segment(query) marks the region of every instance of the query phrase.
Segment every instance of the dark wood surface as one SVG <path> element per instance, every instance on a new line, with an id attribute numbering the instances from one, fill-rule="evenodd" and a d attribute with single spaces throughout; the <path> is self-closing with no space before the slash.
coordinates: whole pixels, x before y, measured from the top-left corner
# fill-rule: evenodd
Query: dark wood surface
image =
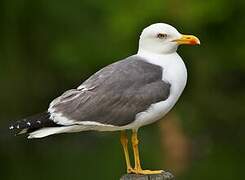
<path id="1" fill-rule="evenodd" d="M 130 174 L 126 174 L 121 177 L 120 180 L 173 180 L 175 179 L 173 175 L 171 173 L 167 172 L 164 172 L 160 174 L 148 175 L 142 175 Z"/>

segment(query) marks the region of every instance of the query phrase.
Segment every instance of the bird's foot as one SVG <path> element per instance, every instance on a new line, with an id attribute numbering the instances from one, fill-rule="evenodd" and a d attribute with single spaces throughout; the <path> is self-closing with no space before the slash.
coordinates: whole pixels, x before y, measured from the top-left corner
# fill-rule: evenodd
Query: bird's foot
<path id="1" fill-rule="evenodd" d="M 127 168 L 127 172 L 128 174 L 133 173 L 133 169 L 134 170 L 132 167 L 128 167 L 130 168 Z"/>
<path id="2" fill-rule="evenodd" d="M 127 173 L 141 174 L 144 175 L 156 174 L 160 174 L 164 172 L 163 170 L 149 170 L 135 169 L 131 169 L 130 172 Z"/>

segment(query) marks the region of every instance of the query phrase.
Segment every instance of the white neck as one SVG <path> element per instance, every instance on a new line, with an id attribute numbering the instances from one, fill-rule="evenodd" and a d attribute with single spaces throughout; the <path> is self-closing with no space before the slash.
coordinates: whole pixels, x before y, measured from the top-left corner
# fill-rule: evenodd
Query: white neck
<path id="1" fill-rule="evenodd" d="M 175 62 L 177 61 L 179 62 L 180 60 L 183 64 L 183 62 L 181 58 L 177 53 L 177 52 L 165 54 L 163 54 L 141 50 L 139 48 L 137 55 L 144 58 L 145 59 L 149 62 L 153 64 L 159 65 L 160 66 L 165 69 L 170 65 L 173 64 L 177 63 Z"/>
<path id="2" fill-rule="evenodd" d="M 176 51 L 171 53 L 158 53 L 145 50 L 141 49 L 138 49 L 137 55 L 142 55 L 140 56 L 145 55 L 158 56 L 160 56 L 158 57 L 163 56 L 161 57 L 166 56 L 174 54 L 178 54 L 177 53 Z"/>

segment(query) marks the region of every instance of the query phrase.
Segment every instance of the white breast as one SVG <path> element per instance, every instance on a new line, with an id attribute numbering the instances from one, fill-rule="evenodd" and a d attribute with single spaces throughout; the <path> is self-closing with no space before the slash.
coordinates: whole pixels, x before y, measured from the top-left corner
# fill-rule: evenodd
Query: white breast
<path id="1" fill-rule="evenodd" d="M 186 84 L 187 78 L 187 71 L 184 63 L 180 56 L 176 53 L 174 53 L 166 55 L 159 55 L 148 53 L 144 53 L 140 52 L 142 53 L 138 53 L 138 55 L 144 58 L 149 62 L 153 64 L 161 66 L 163 69 L 162 78 L 165 82 L 169 82 L 171 85 L 170 94 L 167 100 L 156 103 L 150 106 L 146 111 L 139 113 L 136 115 L 136 119 L 133 123 L 129 124 L 127 128 L 132 129 L 136 129 L 140 127 L 154 122 L 160 119 L 165 116 L 168 111 L 174 106 L 181 94 Z"/>

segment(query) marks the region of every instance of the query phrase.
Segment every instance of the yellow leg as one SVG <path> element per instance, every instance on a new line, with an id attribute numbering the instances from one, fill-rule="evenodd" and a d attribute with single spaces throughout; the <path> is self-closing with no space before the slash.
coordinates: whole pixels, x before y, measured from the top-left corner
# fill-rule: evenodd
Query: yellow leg
<path id="1" fill-rule="evenodd" d="M 125 131 L 121 131 L 121 133 L 120 140 L 123 147 L 123 149 L 125 157 L 127 169 L 127 173 L 131 173 L 133 169 L 132 168 L 130 161 L 128 149 L 128 142 L 127 135 Z"/>
<path id="2" fill-rule="evenodd" d="M 137 174 L 159 174 L 163 172 L 163 170 L 158 170 L 154 171 L 148 170 L 142 170 L 139 156 L 139 151 L 138 147 L 139 141 L 137 135 L 137 130 L 133 130 L 132 135 L 132 143 L 134 156 L 135 164 L 135 168 L 130 172 Z"/>

